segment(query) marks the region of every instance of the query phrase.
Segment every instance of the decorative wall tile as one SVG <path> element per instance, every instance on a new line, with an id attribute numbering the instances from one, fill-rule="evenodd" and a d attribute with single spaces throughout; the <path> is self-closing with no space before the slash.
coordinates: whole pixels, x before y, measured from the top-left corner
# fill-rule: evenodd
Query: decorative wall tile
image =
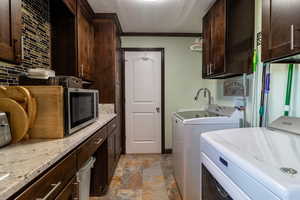
<path id="1" fill-rule="evenodd" d="M 26 68 L 25 68 L 21 66 L 9 65 L 0 62 L 0 85 L 17 85 L 18 83 L 18 78 L 20 74 L 24 74 L 26 72 Z"/>
<path id="2" fill-rule="evenodd" d="M 23 66 L 31 68 L 51 68 L 50 41 L 51 43 L 50 36 L 50 25 L 49 4 L 49 0 L 23 0 L 22 7 L 23 17 L 22 15 L 23 27 L 22 35 L 23 39 L 23 47 L 24 55 Z"/>

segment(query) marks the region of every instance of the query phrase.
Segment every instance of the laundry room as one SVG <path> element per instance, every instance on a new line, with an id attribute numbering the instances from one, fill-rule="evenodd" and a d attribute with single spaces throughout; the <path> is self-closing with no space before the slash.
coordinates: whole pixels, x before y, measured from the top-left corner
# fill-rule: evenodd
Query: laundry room
<path id="1" fill-rule="evenodd" d="M 0 200 L 300 200 L 300 96 L 300 0 L 67 0 L 0 0 Z"/>

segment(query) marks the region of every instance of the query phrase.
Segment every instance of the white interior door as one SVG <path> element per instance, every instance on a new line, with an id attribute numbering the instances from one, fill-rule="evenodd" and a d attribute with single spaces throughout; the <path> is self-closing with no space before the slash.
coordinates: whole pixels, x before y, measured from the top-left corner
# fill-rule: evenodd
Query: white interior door
<path id="1" fill-rule="evenodd" d="M 138 52 L 127 51 L 125 54 L 125 93 L 126 125 L 126 153 L 161 153 L 161 78 L 161 52 L 152 51 L 154 52 Z"/>

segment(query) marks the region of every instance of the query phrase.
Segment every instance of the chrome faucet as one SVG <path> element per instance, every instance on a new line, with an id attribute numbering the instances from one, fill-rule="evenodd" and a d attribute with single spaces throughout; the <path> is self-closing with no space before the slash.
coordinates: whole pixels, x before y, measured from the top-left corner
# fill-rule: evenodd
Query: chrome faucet
<path id="1" fill-rule="evenodd" d="M 202 88 L 198 90 L 196 96 L 195 95 L 194 99 L 196 102 L 199 98 L 200 93 L 203 91 L 204 92 L 204 96 L 206 99 L 208 93 L 208 103 L 210 106 L 212 102 L 212 98 L 210 90 L 207 88 Z"/>

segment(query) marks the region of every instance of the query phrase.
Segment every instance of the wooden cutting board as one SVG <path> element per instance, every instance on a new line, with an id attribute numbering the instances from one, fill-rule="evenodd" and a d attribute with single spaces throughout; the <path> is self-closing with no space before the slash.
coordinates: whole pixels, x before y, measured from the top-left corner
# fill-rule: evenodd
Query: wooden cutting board
<path id="1" fill-rule="evenodd" d="M 59 86 L 23 86 L 29 90 L 32 97 L 36 99 L 37 105 L 36 112 L 36 119 L 32 127 L 28 132 L 31 139 L 58 139 L 64 137 L 64 91 L 63 87 Z"/>

